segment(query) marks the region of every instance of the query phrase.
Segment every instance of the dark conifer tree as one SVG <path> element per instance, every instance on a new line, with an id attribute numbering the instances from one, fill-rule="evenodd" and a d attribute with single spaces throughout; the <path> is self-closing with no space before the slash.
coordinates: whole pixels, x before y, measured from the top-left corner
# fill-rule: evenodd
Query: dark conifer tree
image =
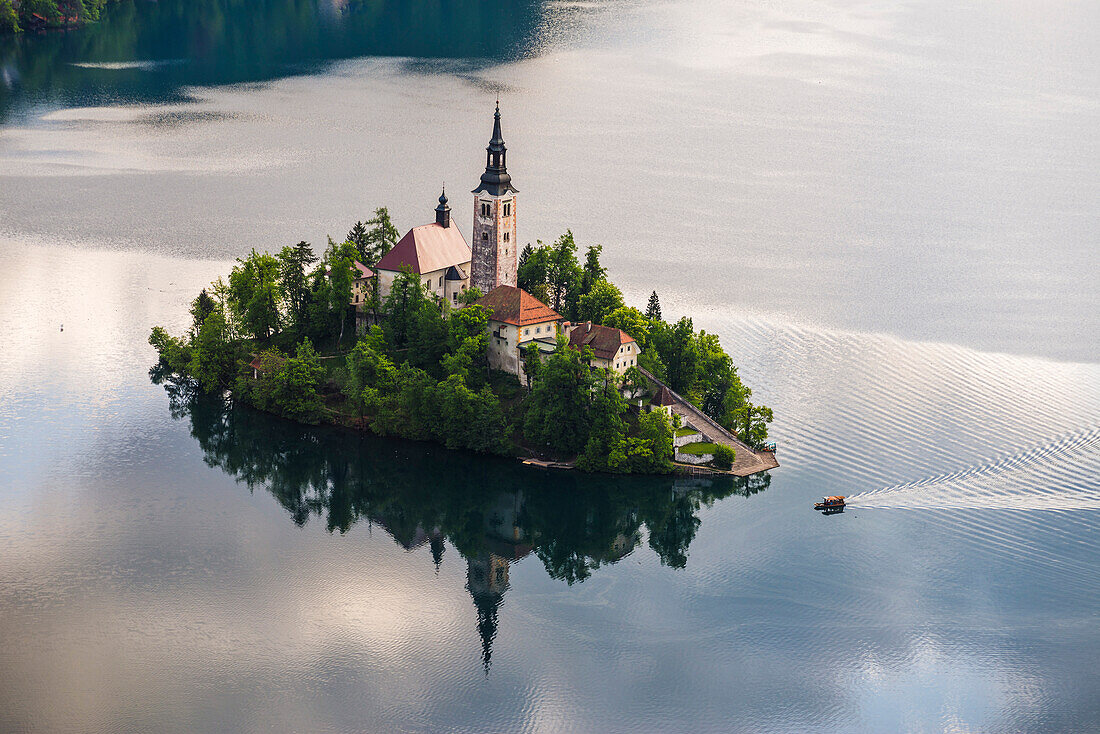
<path id="1" fill-rule="evenodd" d="M 347 236 L 347 241 L 355 245 L 360 257 L 360 262 L 366 265 L 374 265 L 370 262 L 369 243 L 369 238 L 367 229 L 363 222 L 357 221 L 350 230 Z"/>
<path id="2" fill-rule="evenodd" d="M 662 320 L 662 315 L 658 295 L 654 290 L 650 296 L 646 313 L 646 318 L 652 321 L 658 321 Z"/>

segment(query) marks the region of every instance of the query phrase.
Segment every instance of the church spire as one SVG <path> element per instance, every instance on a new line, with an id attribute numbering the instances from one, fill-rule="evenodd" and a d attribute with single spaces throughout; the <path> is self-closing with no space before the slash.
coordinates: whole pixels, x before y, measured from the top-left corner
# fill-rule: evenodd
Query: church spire
<path id="1" fill-rule="evenodd" d="M 502 137 L 501 126 L 501 119 L 498 99 L 496 103 L 494 118 L 494 125 L 493 134 L 489 147 L 490 151 L 497 147 L 500 151 L 505 151 L 504 141 Z"/>
<path id="2" fill-rule="evenodd" d="M 494 124 L 492 137 L 486 149 L 487 154 L 485 171 L 482 175 L 480 184 L 472 193 L 487 193 L 493 196 L 501 196 L 510 192 L 517 192 L 516 188 L 511 184 L 511 178 L 507 171 L 506 164 L 506 146 L 502 136 L 501 127 L 501 118 L 498 99 L 494 115 Z"/>
<path id="3" fill-rule="evenodd" d="M 436 212 L 436 223 L 442 227 L 447 228 L 450 226 L 450 209 L 446 195 L 444 186 L 443 191 L 438 200 L 438 205 L 435 210 Z"/>

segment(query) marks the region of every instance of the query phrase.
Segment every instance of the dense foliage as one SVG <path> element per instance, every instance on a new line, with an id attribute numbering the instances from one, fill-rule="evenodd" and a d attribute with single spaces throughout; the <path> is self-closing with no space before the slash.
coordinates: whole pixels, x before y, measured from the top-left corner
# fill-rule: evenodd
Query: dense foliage
<path id="1" fill-rule="evenodd" d="M 527 384 L 489 368 L 488 353 L 489 310 L 473 302 L 456 309 L 430 292 L 417 274 L 407 270 L 397 276 L 384 300 L 370 294 L 364 312 L 373 326 L 353 337 L 351 296 L 361 257 L 379 258 L 393 245 L 397 233 L 384 208 L 369 220 L 354 224 L 343 244 L 331 241 L 319 259 L 306 241 L 285 247 L 276 255 L 256 252 L 238 260 L 229 275 L 201 292 L 191 304 L 191 327 L 184 337 L 175 337 L 157 326 L 148 339 L 160 355 L 162 368 L 189 380 L 203 393 L 232 393 L 233 399 L 302 423 L 334 422 L 356 424 L 380 435 L 437 441 L 451 448 L 498 454 L 530 452 L 561 459 L 574 459 L 583 470 L 616 473 L 666 473 L 672 470 L 672 426 L 665 415 L 628 403 L 650 393 L 649 378 L 635 366 L 622 375 L 591 369 L 592 351 L 571 349 L 564 335 L 547 355 L 532 342 L 524 354 Z M 567 232 L 552 246 L 526 247 L 521 258 L 520 282 L 568 315 L 624 329 L 643 348 L 640 364 L 752 444 L 764 441 L 771 410 L 754 404 L 715 335 L 695 331 L 689 318 L 666 324 L 655 292 L 646 313 L 625 305 L 620 291 L 607 279 L 599 245 L 587 248 L 582 266 L 572 234 Z M 715 463 L 728 467 L 734 457 L 718 452 Z"/>
<path id="2" fill-rule="evenodd" d="M 98 20 L 101 12 L 109 0 L 0 0 L 0 33 L 17 32 L 25 28 L 66 25 Z"/>
<path id="3" fill-rule="evenodd" d="M 685 317 L 671 323 L 663 320 L 659 297 L 655 290 L 650 294 L 645 312 L 625 305 L 621 291 L 607 279 L 607 272 L 600 262 L 602 246 L 587 246 L 583 265 L 577 258 L 578 247 L 571 232 L 567 232 L 551 245 L 526 246 L 519 257 L 519 286 L 552 306 L 568 320 L 589 321 L 621 329 L 635 339 L 642 350 L 640 365 L 750 445 L 759 447 L 766 441 L 773 412 L 769 408 L 751 403 L 751 390 L 742 383 L 729 356 L 722 348 L 716 335 L 695 331 L 692 319 Z M 632 397 L 647 387 L 643 376 L 627 375 L 626 388 Z"/>

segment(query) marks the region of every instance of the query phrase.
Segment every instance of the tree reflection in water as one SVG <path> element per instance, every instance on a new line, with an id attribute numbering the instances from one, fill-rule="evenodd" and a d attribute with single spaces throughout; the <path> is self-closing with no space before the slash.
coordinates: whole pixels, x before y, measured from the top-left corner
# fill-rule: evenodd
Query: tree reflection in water
<path id="1" fill-rule="evenodd" d="M 329 61 L 367 56 L 402 59 L 410 65 L 431 69 L 441 66 L 462 70 L 530 55 L 539 49 L 537 34 L 547 9 L 536 0 L 505 0 L 492 4 L 471 0 L 453 0 L 443 5 L 427 0 L 380 2 L 373 0 L 161 0 L 155 3 L 121 0 L 106 7 L 102 21 L 74 31 L 0 37 L 0 121 L 12 107 L 40 106 L 47 102 L 61 106 L 186 101 L 190 86 L 263 81 L 314 70 Z"/>
<path id="2" fill-rule="evenodd" d="M 603 565 L 614 563 L 630 554 L 645 535 L 663 565 L 685 568 L 690 545 L 700 525 L 699 508 L 734 494 L 749 496 L 769 487 L 770 474 L 747 477 L 628 477 L 541 471 L 510 460 L 470 455 L 427 444 L 383 439 L 331 427 L 307 427 L 194 391 L 187 383 L 165 382 L 173 418 L 188 419 L 208 465 L 219 468 L 254 491 L 258 486 L 271 493 L 300 527 L 314 515 L 323 519 L 329 532 L 344 533 L 361 520 L 381 527 L 407 550 L 427 544 L 438 568 L 448 541 L 467 562 L 467 588 L 475 603 L 485 666 L 488 671 L 499 606 L 508 587 L 510 564 L 533 553 L 552 577 L 570 584 L 582 582 Z"/>

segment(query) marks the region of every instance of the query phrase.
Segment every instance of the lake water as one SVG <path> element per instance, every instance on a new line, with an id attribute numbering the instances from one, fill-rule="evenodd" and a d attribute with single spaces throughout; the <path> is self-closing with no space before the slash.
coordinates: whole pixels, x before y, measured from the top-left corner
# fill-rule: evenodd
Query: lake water
<path id="1" fill-rule="evenodd" d="M 702 2 L 452 3 L 442 13 L 429 3 L 161 3 L 117 5 L 102 24 L 78 32 L 0 41 L 0 732 L 261 731 L 1100 731 L 1100 43 L 1100 8 L 1090 3 Z M 668 317 L 689 314 L 720 338 L 759 400 L 773 407 L 781 468 L 749 481 L 711 483 L 544 473 L 427 446 L 304 428 L 193 396 L 150 378 L 149 326 L 184 330 L 188 300 L 246 251 L 340 235 L 378 206 L 388 205 L 400 230 L 428 221 L 444 180 L 464 233 L 498 94 L 520 206 L 520 238 L 550 240 L 571 227 L 581 244 L 601 243 L 612 276 L 636 306 L 656 288 Z M 808 509 L 817 495 L 857 495 L 846 512 L 825 518 Z"/>

